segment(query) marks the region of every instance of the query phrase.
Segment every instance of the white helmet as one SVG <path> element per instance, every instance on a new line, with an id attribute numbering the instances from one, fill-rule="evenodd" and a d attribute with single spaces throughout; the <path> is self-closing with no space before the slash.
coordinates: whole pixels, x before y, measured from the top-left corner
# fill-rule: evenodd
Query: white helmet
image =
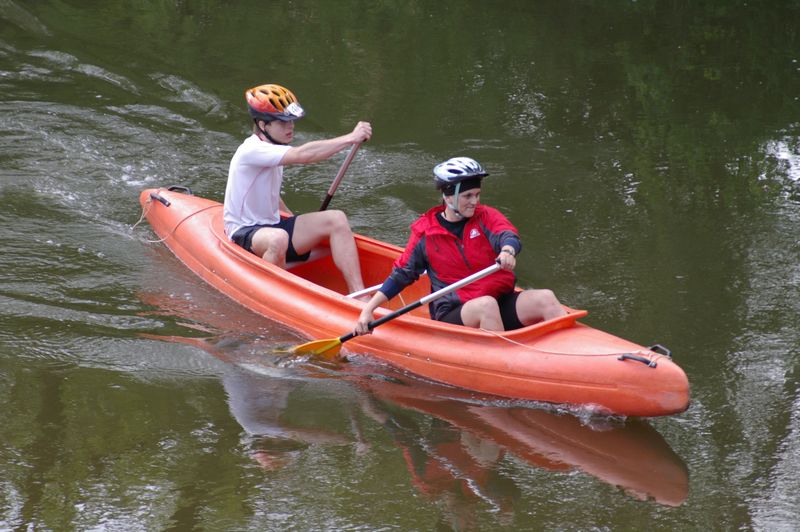
<path id="1" fill-rule="evenodd" d="M 489 175 L 479 163 L 473 159 L 468 157 L 454 157 L 435 166 L 433 171 L 437 188 L 444 189 L 450 185 L 455 185 L 465 180 L 473 178 L 481 178 Z"/>

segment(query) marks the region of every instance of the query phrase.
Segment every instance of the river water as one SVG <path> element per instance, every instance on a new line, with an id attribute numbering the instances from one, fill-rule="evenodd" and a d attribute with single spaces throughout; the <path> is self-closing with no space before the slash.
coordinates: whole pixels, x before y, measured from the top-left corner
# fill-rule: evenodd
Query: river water
<path id="1" fill-rule="evenodd" d="M 798 3 L 530 1 L 358 2 L 116 2 L 0 0 L 0 530 L 633 530 L 795 530 L 800 517 L 800 47 Z M 141 220 L 137 196 L 142 188 L 178 184 L 218 201 L 223 195 L 229 158 L 249 130 L 242 91 L 266 81 L 293 88 L 309 115 L 298 124 L 298 143 L 347 132 L 358 119 L 372 121 L 375 137 L 360 151 L 330 206 L 347 211 L 355 230 L 402 246 L 409 222 L 437 200 L 430 185 L 432 165 L 455 154 L 475 157 L 490 170 L 481 199 L 502 209 L 519 228 L 525 245 L 517 272 L 523 285 L 551 287 L 569 306 L 590 310 L 585 323 L 642 344 L 665 344 L 690 378 L 693 404 L 684 414 L 656 419 L 606 419 L 559 407 L 480 400 L 364 361 L 337 369 L 278 356 L 275 348 L 305 340 L 294 332 L 250 313 L 204 284 L 175 259 Z M 298 213 L 316 210 L 341 162 L 343 154 L 327 162 L 286 170 L 285 200 Z"/>

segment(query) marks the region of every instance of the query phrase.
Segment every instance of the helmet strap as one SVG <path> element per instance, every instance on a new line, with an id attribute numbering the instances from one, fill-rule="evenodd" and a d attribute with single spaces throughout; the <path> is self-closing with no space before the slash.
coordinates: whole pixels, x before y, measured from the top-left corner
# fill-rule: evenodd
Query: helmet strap
<path id="1" fill-rule="evenodd" d="M 458 194 L 459 196 L 461 182 L 460 181 L 456 183 L 454 192 L 453 196 L 454 200 L 452 205 L 448 204 L 448 205 L 454 213 L 455 217 L 460 220 L 463 216 L 458 209 Z"/>
<path id="2" fill-rule="evenodd" d="M 273 144 L 280 145 L 288 145 L 288 143 L 284 143 L 276 141 L 266 130 L 266 129 L 260 127 L 258 123 L 259 119 L 254 119 L 254 121 L 256 125 L 256 127 L 268 140 L 270 142 Z"/>

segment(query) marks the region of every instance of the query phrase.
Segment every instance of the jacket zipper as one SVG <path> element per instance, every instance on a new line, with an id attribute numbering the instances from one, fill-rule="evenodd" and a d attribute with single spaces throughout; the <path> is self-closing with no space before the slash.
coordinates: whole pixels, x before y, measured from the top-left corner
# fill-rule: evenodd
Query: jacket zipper
<path id="1" fill-rule="evenodd" d="M 473 270 L 472 269 L 470 264 L 466 256 L 463 245 L 457 238 L 456 240 L 456 246 L 460 253 L 469 271 Z"/>

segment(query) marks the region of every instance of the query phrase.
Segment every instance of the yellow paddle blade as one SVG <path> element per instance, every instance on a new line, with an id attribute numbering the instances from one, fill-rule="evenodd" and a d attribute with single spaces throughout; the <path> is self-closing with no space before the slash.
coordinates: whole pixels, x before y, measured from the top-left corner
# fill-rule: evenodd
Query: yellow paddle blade
<path id="1" fill-rule="evenodd" d="M 328 339 L 316 340 L 297 346 L 292 350 L 294 354 L 308 354 L 316 356 L 320 356 L 332 360 L 338 357 L 342 343 L 340 338 L 330 338 Z"/>

